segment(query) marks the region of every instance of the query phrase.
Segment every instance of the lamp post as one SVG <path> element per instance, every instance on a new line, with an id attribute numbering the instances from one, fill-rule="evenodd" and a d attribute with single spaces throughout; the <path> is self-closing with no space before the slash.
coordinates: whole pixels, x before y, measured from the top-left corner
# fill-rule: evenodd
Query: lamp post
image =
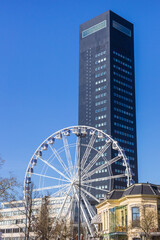
<path id="1" fill-rule="evenodd" d="M 77 134 L 78 138 L 78 158 L 79 162 L 78 167 L 79 183 L 79 201 L 78 216 L 78 240 L 81 240 L 81 233 L 80 226 L 81 218 L 80 220 L 81 216 L 81 138 L 85 137 L 86 135 L 86 130 L 84 127 L 83 131 L 81 130 L 82 131 Z"/>
<path id="2" fill-rule="evenodd" d="M 78 167 L 79 183 L 79 199 L 78 214 L 78 240 L 80 240 L 81 231 L 80 230 L 80 223 L 81 211 L 80 206 L 81 208 L 81 156 L 80 151 L 81 137 L 82 137 L 81 132 L 78 137 L 78 157 L 79 163 Z"/>
<path id="3" fill-rule="evenodd" d="M 29 177 L 26 181 L 27 189 L 28 190 L 26 194 L 26 204 L 25 202 L 26 208 L 26 214 L 25 229 L 25 240 L 28 240 L 28 233 L 27 226 L 28 222 L 27 224 L 28 218 L 28 210 L 29 196 L 30 187 L 31 181 Z"/>

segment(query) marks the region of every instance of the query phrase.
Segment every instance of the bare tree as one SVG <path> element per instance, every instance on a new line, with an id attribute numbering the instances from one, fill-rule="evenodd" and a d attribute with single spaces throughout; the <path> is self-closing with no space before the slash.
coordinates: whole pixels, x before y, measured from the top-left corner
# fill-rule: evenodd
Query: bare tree
<path id="1" fill-rule="evenodd" d="M 59 231 L 58 235 L 59 234 L 61 240 L 71 239 L 73 236 L 73 229 L 71 223 L 68 221 L 61 219 L 58 224 L 59 225 L 60 225 Z"/>
<path id="2" fill-rule="evenodd" d="M 70 223 L 69 228 L 70 226 L 71 232 L 71 236 L 74 240 L 75 239 L 78 237 L 78 225 L 74 223 Z M 81 238 L 82 238 L 83 235 L 83 239 L 87 239 L 87 228 L 83 223 L 80 225 Z"/>
<path id="3" fill-rule="evenodd" d="M 140 229 L 143 235 L 144 234 L 146 238 L 146 240 L 150 240 L 152 238 L 151 234 L 152 232 L 156 232 L 158 227 L 158 218 L 156 209 L 147 205 L 143 205 L 140 209 L 140 218 L 133 221 L 131 226 L 130 229 L 131 230 L 136 227 Z"/>
<path id="4" fill-rule="evenodd" d="M 19 184 L 16 177 L 11 173 L 10 172 L 9 177 L 0 177 L 0 202 L 14 200 L 16 195 L 17 195 L 17 193 L 16 188 L 21 186 L 20 182 Z M 5 161 L 0 157 L 0 168 L 2 167 Z"/>
<path id="5" fill-rule="evenodd" d="M 156 232 L 157 228 L 157 214 L 156 209 L 152 209 L 145 206 L 144 205 L 141 209 L 141 214 L 140 227 L 144 233 L 146 237 L 146 239 L 151 239 L 151 234 L 152 232 Z"/>
<path id="6" fill-rule="evenodd" d="M 1 203 L 3 201 L 7 201 L 13 199 L 11 200 L 15 199 L 16 191 L 15 192 L 15 187 L 19 187 L 20 185 L 17 181 L 16 177 L 15 177 L 12 175 L 11 174 L 8 178 L 4 178 L 0 177 L 0 199 Z"/>
<path id="7" fill-rule="evenodd" d="M 39 240 L 58 240 L 58 239 L 62 240 L 71 239 L 75 239 L 78 232 L 78 228 L 77 225 L 71 224 L 68 220 L 61 218 L 57 220 L 56 216 L 53 215 L 53 208 L 50 206 L 49 197 L 48 198 L 47 196 L 42 199 L 42 203 L 40 209 L 39 214 L 35 220 L 34 226 L 36 239 Z M 85 231 L 83 227 L 81 227 L 81 232 L 83 232 L 84 234 Z"/>
<path id="8" fill-rule="evenodd" d="M 61 238 L 63 240 L 65 240 L 71 237 L 72 235 L 70 227 L 65 223 L 63 223 L 64 225 L 64 227 L 62 231 Z"/>

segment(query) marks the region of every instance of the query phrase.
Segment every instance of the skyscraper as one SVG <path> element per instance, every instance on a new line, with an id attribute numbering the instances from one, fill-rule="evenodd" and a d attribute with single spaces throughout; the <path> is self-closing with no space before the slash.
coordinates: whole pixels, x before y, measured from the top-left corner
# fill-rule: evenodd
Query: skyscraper
<path id="1" fill-rule="evenodd" d="M 79 60 L 79 125 L 86 125 L 98 128 L 104 131 L 113 137 L 125 151 L 126 154 L 129 159 L 131 168 L 133 173 L 133 179 L 138 183 L 137 154 L 136 127 L 135 94 L 135 84 L 134 61 L 134 39 L 133 24 L 124 19 L 111 11 L 108 11 L 80 25 L 80 37 Z M 113 164 L 112 170 L 113 174 L 122 173 L 123 169 L 121 162 Z M 124 188 L 126 184 L 124 179 L 118 179 L 114 181 L 113 188 Z M 101 147 L 101 142 L 97 142 L 97 147 Z M 111 156 L 114 157 L 114 152 L 110 152 Z"/>

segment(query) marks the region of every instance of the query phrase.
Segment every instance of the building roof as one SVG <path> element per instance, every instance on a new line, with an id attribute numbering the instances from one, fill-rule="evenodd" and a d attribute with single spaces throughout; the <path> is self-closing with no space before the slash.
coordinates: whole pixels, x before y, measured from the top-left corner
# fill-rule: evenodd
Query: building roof
<path id="1" fill-rule="evenodd" d="M 160 185 L 156 185 L 149 183 L 137 183 L 139 184 L 135 184 L 125 189 L 118 189 L 113 190 L 106 195 L 106 199 L 121 199 L 119 198 L 124 197 L 130 195 L 155 195 L 160 196 Z"/>

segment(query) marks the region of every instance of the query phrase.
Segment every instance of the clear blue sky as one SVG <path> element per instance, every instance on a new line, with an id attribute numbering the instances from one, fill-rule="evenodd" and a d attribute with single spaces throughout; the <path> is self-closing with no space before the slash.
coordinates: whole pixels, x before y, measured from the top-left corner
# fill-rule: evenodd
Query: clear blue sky
<path id="1" fill-rule="evenodd" d="M 159 92 L 160 88 L 160 1 L 142 0 L 63 0 L 0 0 L 0 7 L 0 109 L 1 113 L 0 130 L 0 153 L 2 158 L 6 160 L 5 166 L 1 172 L 4 176 L 9 171 L 13 171 L 22 182 L 28 162 L 33 153 L 42 141 L 52 133 L 61 128 L 77 124 L 78 120 L 78 69 L 79 59 L 78 55 L 79 51 L 79 24 L 84 22 L 110 9 L 134 24 L 135 32 L 135 56 L 137 123 L 138 149 L 139 182 L 150 182 L 160 184 L 160 96 Z"/>

